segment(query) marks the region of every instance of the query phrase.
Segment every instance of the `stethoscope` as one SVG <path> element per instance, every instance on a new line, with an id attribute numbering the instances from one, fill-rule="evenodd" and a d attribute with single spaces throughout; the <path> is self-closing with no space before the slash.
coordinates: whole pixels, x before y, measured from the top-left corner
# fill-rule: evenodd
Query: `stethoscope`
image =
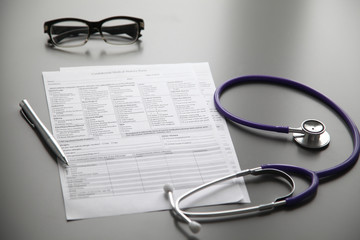
<path id="1" fill-rule="evenodd" d="M 283 133 L 292 133 L 295 142 L 301 146 L 306 148 L 317 149 L 325 148 L 330 142 L 330 136 L 326 129 L 325 125 L 320 121 L 315 119 L 310 119 L 303 121 L 300 128 L 295 128 L 280 126 L 272 126 L 248 121 L 232 114 L 223 107 L 220 102 L 220 98 L 224 91 L 235 85 L 254 83 L 265 83 L 283 85 L 298 90 L 319 100 L 336 112 L 346 124 L 351 135 L 353 143 L 353 152 L 346 160 L 339 164 L 330 168 L 318 171 L 314 171 L 300 167 L 290 165 L 278 164 L 266 164 L 256 168 L 245 170 L 219 178 L 190 190 L 175 200 L 173 195 L 174 189 L 169 183 L 164 186 L 164 190 L 173 210 L 177 217 L 188 223 L 190 230 L 194 233 L 200 232 L 201 226 L 198 221 L 203 219 L 230 217 L 236 216 L 240 214 L 266 210 L 270 210 L 283 205 L 289 206 L 299 204 L 304 201 L 315 195 L 319 184 L 319 180 L 324 178 L 333 177 L 352 167 L 356 162 L 359 157 L 360 151 L 360 137 L 358 128 L 350 118 L 338 105 L 321 93 L 307 86 L 291 80 L 281 78 L 266 76 L 243 76 L 227 81 L 216 90 L 214 96 L 215 107 L 221 115 L 227 119 L 242 125 L 253 128 L 268 131 Z M 259 175 L 268 174 L 275 175 L 284 179 L 287 184 L 291 187 L 291 191 L 287 195 L 280 197 L 269 203 L 251 207 L 234 209 L 222 211 L 198 212 L 183 210 L 180 206 L 181 201 L 196 193 L 208 187 L 235 178 L 242 177 L 248 175 L 258 176 Z M 309 187 L 300 194 L 293 196 L 295 189 L 295 184 L 292 178 L 289 174 L 296 174 L 310 180 Z M 193 218 L 199 219 L 197 222 L 191 218 Z"/>

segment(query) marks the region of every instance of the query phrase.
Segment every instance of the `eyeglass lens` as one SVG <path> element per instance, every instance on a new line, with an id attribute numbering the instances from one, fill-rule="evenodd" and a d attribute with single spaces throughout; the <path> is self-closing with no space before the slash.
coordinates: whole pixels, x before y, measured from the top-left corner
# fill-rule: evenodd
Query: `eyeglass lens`
<path id="1" fill-rule="evenodd" d="M 55 45 L 65 47 L 72 47 L 84 45 L 87 41 L 89 34 L 89 28 L 87 24 L 82 22 L 76 21 L 64 21 L 56 23 L 55 24 L 51 26 L 50 31 L 51 38 Z"/>
<path id="2" fill-rule="evenodd" d="M 75 21 L 65 21 L 59 22 L 51 26 L 50 31 L 51 38 L 55 45 L 63 47 L 72 47 L 84 45 L 87 41 L 91 33 L 92 34 L 99 34 L 99 30 L 95 29 L 89 29 L 89 26 L 85 23 L 79 21 Z M 114 19 L 106 21 L 102 24 L 100 28 L 100 32 L 101 36 L 105 42 L 112 44 L 116 44 L 121 45 L 134 43 L 137 40 L 139 32 L 139 28 L 137 23 L 131 20 L 125 19 Z"/>
<path id="3" fill-rule="evenodd" d="M 123 19 L 115 19 L 104 22 L 101 27 L 101 31 L 104 41 L 111 44 L 129 44 L 133 43 L 137 40 L 139 31 L 137 23 L 131 20 Z"/>

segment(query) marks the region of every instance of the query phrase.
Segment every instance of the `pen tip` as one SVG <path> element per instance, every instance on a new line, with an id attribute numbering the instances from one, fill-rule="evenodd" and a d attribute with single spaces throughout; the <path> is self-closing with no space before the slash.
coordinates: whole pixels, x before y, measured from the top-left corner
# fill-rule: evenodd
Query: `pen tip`
<path id="1" fill-rule="evenodd" d="M 64 156 L 59 156 L 58 159 L 64 164 L 62 165 L 69 166 L 69 163 L 66 157 Z"/>

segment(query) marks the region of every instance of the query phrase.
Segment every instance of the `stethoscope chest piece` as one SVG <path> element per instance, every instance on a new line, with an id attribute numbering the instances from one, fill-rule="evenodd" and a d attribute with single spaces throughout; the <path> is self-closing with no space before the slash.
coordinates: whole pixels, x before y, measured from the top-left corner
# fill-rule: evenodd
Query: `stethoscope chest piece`
<path id="1" fill-rule="evenodd" d="M 299 131 L 294 131 L 293 136 L 295 142 L 302 146 L 306 148 L 318 149 L 326 147 L 330 142 L 330 136 L 328 132 L 327 133 L 325 125 L 321 122 L 321 121 L 313 119 L 309 119 L 304 121 L 301 125 L 301 128 L 297 130 Z"/>

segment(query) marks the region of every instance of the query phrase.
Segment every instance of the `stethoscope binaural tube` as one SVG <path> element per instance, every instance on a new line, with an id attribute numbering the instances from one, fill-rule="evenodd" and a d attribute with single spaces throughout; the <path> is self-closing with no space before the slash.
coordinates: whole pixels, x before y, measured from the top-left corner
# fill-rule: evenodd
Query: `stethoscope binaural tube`
<path id="1" fill-rule="evenodd" d="M 348 115 L 336 104 L 329 98 L 317 91 L 307 86 L 297 82 L 282 78 L 266 76 L 258 76 L 246 76 L 235 78 L 226 82 L 215 91 L 214 98 L 215 106 L 219 113 L 227 119 L 245 126 L 262 130 L 284 133 L 288 133 L 296 131 L 296 129 L 285 126 L 276 126 L 261 124 L 249 121 L 246 120 L 234 115 L 225 109 L 221 104 L 220 97 L 224 91 L 235 85 L 250 83 L 265 83 L 281 85 L 293 88 L 314 97 L 324 103 L 338 114 L 346 124 L 351 134 L 353 145 L 353 153 L 344 161 L 337 165 L 324 170 L 316 171 L 316 173 L 319 179 L 330 177 L 338 174 L 353 166 L 359 157 L 360 151 L 360 137 L 358 128 Z"/>
<path id="2" fill-rule="evenodd" d="M 165 192 L 171 205 L 173 211 L 176 215 L 178 217 L 189 225 L 190 230 L 194 233 L 200 232 L 201 224 L 197 221 L 205 220 L 216 219 L 223 217 L 227 217 L 236 216 L 242 214 L 256 212 L 272 210 L 277 207 L 285 205 L 289 206 L 298 204 L 315 195 L 319 184 L 319 180 L 315 172 L 297 166 L 278 164 L 267 164 L 257 168 L 242 170 L 239 172 L 222 177 L 201 185 L 183 194 L 175 200 L 173 195 L 174 187 L 167 183 L 164 187 Z M 272 202 L 255 206 L 242 208 L 238 208 L 227 210 L 199 212 L 184 210 L 180 207 L 180 203 L 185 199 L 208 187 L 236 178 L 243 177 L 248 175 L 259 176 L 266 174 L 271 174 L 280 177 L 288 183 L 291 188 L 290 192 L 284 196 L 277 198 Z M 295 183 L 291 176 L 288 173 L 299 175 L 311 181 L 308 188 L 301 193 L 293 197 L 295 190 Z"/>

